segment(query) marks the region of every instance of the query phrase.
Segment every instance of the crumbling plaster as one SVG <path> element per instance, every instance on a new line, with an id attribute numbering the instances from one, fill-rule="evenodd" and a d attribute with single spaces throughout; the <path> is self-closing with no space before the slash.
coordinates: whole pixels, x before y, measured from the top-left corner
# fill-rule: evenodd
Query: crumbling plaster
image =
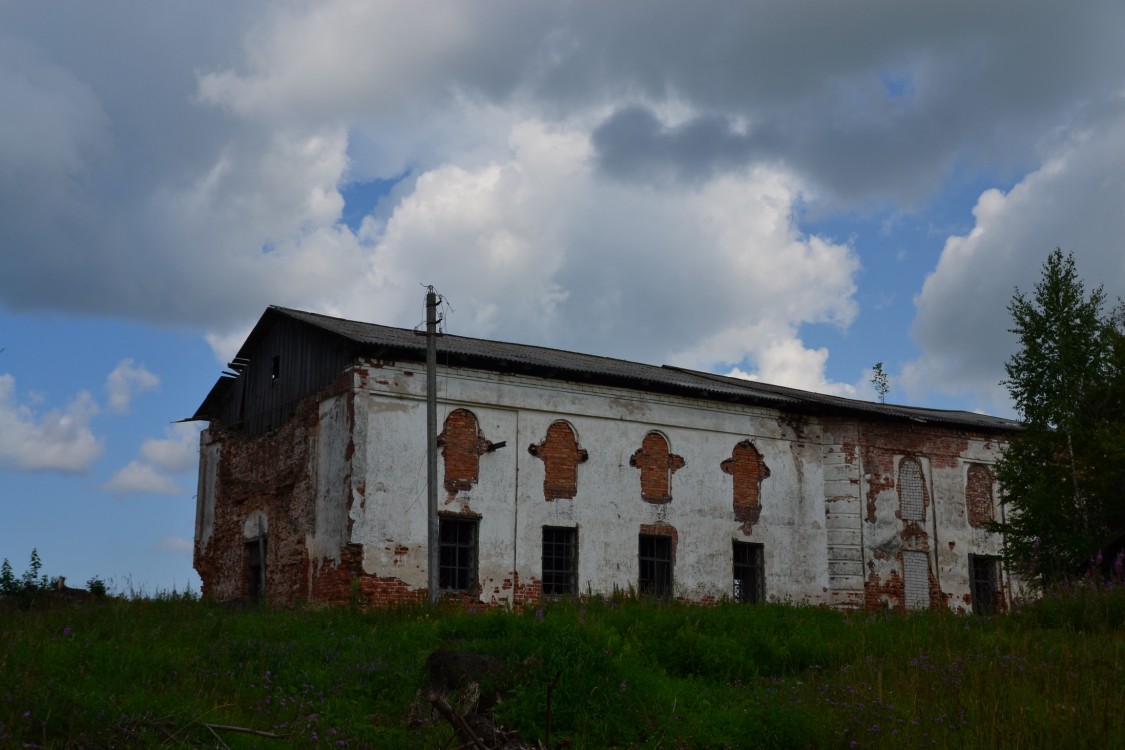
<path id="1" fill-rule="evenodd" d="M 439 429 L 452 410 L 466 408 L 476 416 L 484 439 L 506 446 L 481 456 L 478 483 L 450 498 L 440 492 L 439 509 L 480 515 L 480 592 L 484 601 L 513 601 L 519 597 L 519 585 L 534 585 L 541 564 L 540 533 L 545 524 L 579 529 L 578 577 L 582 591 L 606 592 L 635 588 L 637 577 L 637 536 L 643 525 L 666 524 L 676 530 L 679 542 L 674 576 L 676 594 L 693 599 L 716 599 L 730 594 L 731 541 L 736 539 L 764 544 L 768 592 L 797 601 L 819 601 L 826 585 L 823 504 L 817 474 L 819 446 L 797 440 L 792 427 L 781 422 L 767 409 L 721 407 L 672 396 L 641 396 L 621 389 L 554 383 L 548 389 L 540 379 L 459 370 L 440 377 Z M 396 366 L 369 366 L 356 411 L 367 415 L 367 429 L 357 431 L 368 479 L 364 514 L 353 511 L 352 542 L 364 545 L 364 571 L 374 576 L 398 576 L 411 588 L 425 587 L 424 380 Z M 541 442 L 552 424 L 561 419 L 568 423 L 589 457 L 578 466 L 576 496 L 549 500 L 544 497 L 545 464 L 527 453 L 525 446 Z M 750 439 L 772 473 L 761 485 L 761 518 L 747 536 L 733 511 L 733 478 L 720 469 L 738 443 Z M 671 502 L 656 505 L 642 500 L 639 473 L 628 460 L 653 430 L 667 437 L 670 451 L 684 456 L 684 465 L 671 475 Z"/>
<path id="2" fill-rule="evenodd" d="M 967 522 L 965 480 L 970 465 L 995 463 L 1001 446 L 979 436 L 950 429 L 811 416 L 795 417 L 771 409 L 475 370 L 439 367 L 439 433 L 455 410 L 468 410 L 477 423 L 476 478 L 447 483 L 439 457 L 439 512 L 479 518 L 479 590 L 466 598 L 488 604 L 521 604 L 538 598 L 543 526 L 574 527 L 579 535 L 577 569 L 580 593 L 635 589 L 638 578 L 638 533 L 666 533 L 675 537 L 674 593 L 689 600 L 712 601 L 731 594 L 732 540 L 763 544 L 766 593 L 770 598 L 838 606 L 905 607 L 902 552 L 926 552 L 930 561 L 930 606 L 963 609 L 968 605 L 968 554 L 1000 555 L 1001 538 Z M 242 538 L 253 513 L 263 514 L 269 527 L 270 596 L 284 602 L 302 598 L 381 604 L 424 596 L 427 578 L 425 376 L 416 365 L 360 361 L 275 433 L 245 441 L 216 428 L 202 437 L 196 559 L 208 593 L 219 598 L 237 597 L 239 560 L 225 529 L 235 523 Z M 585 458 L 576 464 L 573 497 L 545 495 L 546 463 L 527 449 L 543 442 L 553 423 L 567 423 Z M 670 502 L 645 501 L 640 472 L 630 461 L 654 431 L 666 439 L 669 453 L 681 457 L 669 479 Z M 735 504 L 735 478 L 728 470 L 738 444 L 750 444 L 762 463 L 758 481 L 760 512 L 751 524 Z M 908 456 L 920 462 L 926 489 L 926 520 L 904 521 L 897 485 L 899 465 Z M 283 554 L 288 556 L 290 581 L 278 582 Z M 259 455 L 289 465 L 258 466 Z M 282 550 L 299 541 L 299 552 Z"/>

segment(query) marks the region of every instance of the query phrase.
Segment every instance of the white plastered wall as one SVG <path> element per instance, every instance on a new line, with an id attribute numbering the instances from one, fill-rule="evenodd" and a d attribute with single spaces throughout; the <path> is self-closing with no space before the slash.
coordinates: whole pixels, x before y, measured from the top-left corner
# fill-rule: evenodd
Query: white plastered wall
<path id="1" fill-rule="evenodd" d="M 692 599 L 719 598 L 731 592 L 733 539 L 764 545 L 767 595 L 802 602 L 825 602 L 828 584 L 819 432 L 813 424 L 798 434 L 771 410 L 715 404 L 684 398 L 635 393 L 622 389 L 551 382 L 528 377 L 442 368 L 439 380 L 439 432 L 446 416 L 456 407 L 473 411 L 485 439 L 507 445 L 480 457 L 478 483 L 450 500 L 444 488 L 439 489 L 439 508 L 479 514 L 479 575 L 483 602 L 511 600 L 514 572 L 522 585 L 541 575 L 541 529 L 545 525 L 577 527 L 579 591 L 605 593 L 637 587 L 637 535 L 643 524 L 669 523 L 678 536 L 674 576 L 675 594 Z M 426 586 L 426 497 L 424 376 L 415 369 L 388 365 L 358 368 L 353 472 L 362 464 L 364 488 L 361 502 L 353 502 L 351 541 L 363 544 L 365 573 L 399 578 L 415 589 Z M 546 501 L 543 493 L 544 463 L 526 450 L 540 441 L 556 419 L 568 421 L 590 459 L 579 465 L 576 497 Z M 719 468 L 740 441 L 750 439 L 771 471 L 761 484 L 761 516 L 748 536 L 733 515 L 733 479 Z M 671 476 L 671 503 L 655 505 L 641 499 L 639 471 L 628 463 L 648 432 L 655 430 L 667 437 L 670 451 L 683 457 L 685 465 Z M 439 484 L 445 474 L 439 457 Z"/>

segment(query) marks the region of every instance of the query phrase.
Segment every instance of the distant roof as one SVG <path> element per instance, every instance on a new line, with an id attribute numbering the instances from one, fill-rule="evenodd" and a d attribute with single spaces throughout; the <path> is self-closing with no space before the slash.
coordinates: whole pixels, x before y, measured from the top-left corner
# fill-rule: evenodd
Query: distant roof
<path id="1" fill-rule="evenodd" d="M 439 363 L 502 372 L 534 375 L 551 379 L 611 385 L 652 392 L 679 394 L 726 402 L 758 404 L 795 412 L 846 414 L 990 430 L 1010 431 L 1021 428 L 1016 421 L 971 412 L 883 404 L 822 394 L 743 379 L 669 366 L 658 366 L 543 347 L 444 334 L 438 339 Z M 247 360 L 254 353 L 256 342 L 271 324 L 274 315 L 295 319 L 348 341 L 357 356 L 370 356 L 390 360 L 425 361 L 425 332 L 360 322 L 270 305 L 236 356 L 235 362 Z M 232 380 L 228 377 L 219 380 L 194 418 L 203 420 L 207 403 L 224 392 Z"/>

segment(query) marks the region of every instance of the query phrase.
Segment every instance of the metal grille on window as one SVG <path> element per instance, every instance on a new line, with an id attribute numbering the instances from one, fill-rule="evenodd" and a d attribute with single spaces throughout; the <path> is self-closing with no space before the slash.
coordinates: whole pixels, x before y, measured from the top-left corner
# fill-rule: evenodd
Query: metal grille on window
<path id="1" fill-rule="evenodd" d="M 546 595 L 574 595 L 578 594 L 577 575 L 577 530 L 573 528 L 551 527 L 543 527 L 542 592 Z"/>
<path id="2" fill-rule="evenodd" d="M 440 551 L 439 570 L 439 585 L 442 591 L 470 591 L 475 589 L 477 584 L 477 540 L 478 520 L 472 519 L 441 517 L 439 524 Z"/>
<path id="3" fill-rule="evenodd" d="M 996 595 L 1000 588 L 999 583 L 999 562 L 997 558 L 977 555 L 970 555 L 970 570 L 973 613 L 985 615 L 994 613 Z"/>
<path id="4" fill-rule="evenodd" d="M 925 514 L 923 480 L 923 473 L 919 462 L 913 458 L 903 458 L 899 468 L 899 496 L 901 507 L 901 516 L 903 520 L 920 521 L 925 521 Z"/>
<path id="5" fill-rule="evenodd" d="M 733 546 L 733 597 L 736 601 L 749 602 L 761 602 L 765 601 L 764 582 L 764 554 L 763 545 L 734 541 Z"/>
<path id="6" fill-rule="evenodd" d="M 667 536 L 639 535 L 639 593 L 660 597 L 670 596 L 672 592 L 672 538 Z"/>

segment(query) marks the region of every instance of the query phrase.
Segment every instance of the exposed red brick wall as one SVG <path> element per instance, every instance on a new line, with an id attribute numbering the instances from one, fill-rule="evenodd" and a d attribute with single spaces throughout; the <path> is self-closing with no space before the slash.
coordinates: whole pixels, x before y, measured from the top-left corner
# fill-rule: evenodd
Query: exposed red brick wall
<path id="1" fill-rule="evenodd" d="M 579 446 L 571 427 L 566 421 L 558 420 L 550 425 L 544 438 L 539 444 L 528 445 L 528 453 L 544 461 L 545 474 L 543 488 L 545 500 L 572 499 L 577 493 L 577 465 L 588 460 L 588 452 Z"/>
<path id="2" fill-rule="evenodd" d="M 931 608 L 940 609 L 948 606 L 952 595 L 943 591 L 933 569 L 932 544 L 925 522 L 903 519 L 898 471 L 904 461 L 914 458 L 922 468 L 927 461 L 931 470 L 952 469 L 959 467 L 971 439 L 989 441 L 990 436 L 967 430 L 960 430 L 932 425 L 919 429 L 892 423 L 861 423 L 858 427 L 858 456 L 862 462 L 866 483 L 866 522 L 873 524 L 886 518 L 877 518 L 877 500 L 886 493 L 894 491 L 900 500 L 894 515 L 900 524 L 897 551 L 889 553 L 899 562 L 899 571 L 892 570 L 886 580 L 881 580 L 873 560 L 868 563 L 869 570 L 864 589 L 864 604 L 867 609 L 881 609 L 883 597 L 895 608 L 903 608 L 905 604 L 901 569 L 902 551 L 907 550 L 925 552 L 930 556 L 928 575 Z M 923 471 L 922 492 L 923 507 L 927 516 L 932 501 L 928 482 Z M 881 554 L 877 548 L 872 554 L 876 560 L 887 560 L 887 554 Z M 895 457 L 903 457 L 896 466 Z M 882 575 L 887 576 L 884 566 Z"/>
<path id="3" fill-rule="evenodd" d="M 490 443 L 480 431 L 476 417 L 470 410 L 460 408 L 451 412 L 445 420 L 442 433 L 438 437 L 438 443 L 442 448 L 442 454 L 444 465 L 444 486 L 451 500 L 458 492 L 470 490 L 479 480 L 479 457 L 488 451 Z"/>
<path id="4" fill-rule="evenodd" d="M 272 603 L 294 603 L 308 598 L 309 562 L 305 540 L 314 530 L 315 489 L 310 471 L 312 438 L 318 430 L 319 399 L 311 396 L 300 403 L 293 418 L 273 432 L 251 438 L 236 430 L 224 430 L 216 424 L 211 427 L 212 439 L 221 442 L 212 533 L 205 550 L 196 542 L 194 564 L 202 582 L 202 595 L 207 598 L 223 601 L 247 598 L 251 591 L 244 523 L 259 513 L 265 515 L 267 532 L 265 598 Z"/>
<path id="5" fill-rule="evenodd" d="M 878 611 L 888 608 L 906 612 L 905 581 L 898 569 L 892 569 L 886 581 L 882 583 L 879 576 L 874 570 L 870 570 L 864 586 L 864 608 L 870 611 Z M 929 609 L 935 611 L 944 610 L 948 605 L 951 595 L 942 591 L 932 569 L 932 559 L 928 566 Z M 901 551 L 898 557 L 901 566 Z M 873 564 L 869 564 L 869 568 L 874 568 Z"/>
<path id="6" fill-rule="evenodd" d="M 734 447 L 731 457 L 721 462 L 721 470 L 733 477 L 733 507 L 735 520 L 742 523 L 742 532 L 749 535 L 761 514 L 760 490 L 763 479 L 768 478 L 771 473 L 762 456 L 750 440 L 743 440 Z"/>
<path id="7" fill-rule="evenodd" d="M 992 489 L 993 478 L 990 470 L 986 466 L 975 464 L 968 468 L 965 494 L 967 515 L 969 524 L 974 527 L 981 528 L 987 527 L 990 522 L 994 520 L 994 509 Z"/>
<path id="8" fill-rule="evenodd" d="M 384 607 L 426 601 L 428 594 L 427 588 L 411 589 L 400 579 L 393 577 L 379 577 L 365 573 L 362 566 L 364 548 L 359 544 L 347 544 L 341 549 L 339 562 L 328 560 L 319 562 L 312 577 L 311 599 L 319 603 L 334 605 L 346 605 Z"/>
<path id="9" fill-rule="evenodd" d="M 494 587 L 490 603 L 492 605 L 506 605 L 508 601 L 503 592 L 512 591 L 511 604 L 517 607 L 536 604 L 543 599 L 542 584 L 540 579 L 533 577 L 526 583 L 521 582 L 518 572 L 509 570 L 508 575 L 499 587 Z"/>
<path id="10" fill-rule="evenodd" d="M 931 469 L 954 468 L 958 466 L 971 438 L 984 437 L 975 433 L 944 428 L 933 425 L 918 429 L 896 424 L 862 424 L 860 428 L 859 454 L 866 474 L 870 475 L 867 480 L 866 515 L 869 522 L 875 522 L 877 496 L 896 487 L 895 456 L 924 456 L 929 462 Z M 923 486 L 926 493 L 924 503 L 929 506 L 928 488 L 924 481 Z"/>
<path id="11" fill-rule="evenodd" d="M 864 587 L 864 599 L 865 609 L 872 611 L 878 611 L 885 608 L 904 609 L 905 596 L 904 591 L 904 580 L 897 570 L 892 570 L 886 582 L 881 582 L 877 573 L 872 570 L 869 574 Z"/>
<path id="12" fill-rule="evenodd" d="M 663 504 L 671 501 L 670 482 L 671 475 L 684 466 L 685 462 L 681 456 L 670 453 L 668 442 L 664 436 L 656 432 L 650 432 L 645 437 L 640 448 L 631 455 L 629 463 L 640 470 L 641 495 L 644 500 L 651 503 Z"/>

